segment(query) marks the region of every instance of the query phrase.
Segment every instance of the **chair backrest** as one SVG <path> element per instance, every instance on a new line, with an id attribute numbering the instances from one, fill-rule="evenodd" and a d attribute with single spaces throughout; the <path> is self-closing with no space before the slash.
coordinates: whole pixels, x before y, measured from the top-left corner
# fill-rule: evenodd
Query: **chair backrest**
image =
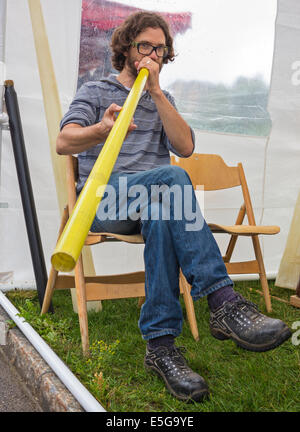
<path id="1" fill-rule="evenodd" d="M 171 165 L 179 166 L 187 171 L 191 179 L 193 186 L 196 190 L 197 186 L 204 186 L 204 191 L 212 191 L 230 188 L 240 186 L 242 190 L 247 217 L 250 225 L 255 225 L 255 219 L 253 209 L 245 175 L 242 164 L 240 163 L 233 167 L 227 166 L 221 156 L 214 154 L 199 154 L 195 153 L 188 158 L 180 158 L 177 162 L 175 157 L 171 155 Z"/>
<path id="2" fill-rule="evenodd" d="M 78 176 L 78 162 L 77 158 L 72 155 L 67 155 L 66 158 L 67 158 L 66 169 L 67 190 L 68 198 L 68 205 L 69 212 L 70 214 L 75 205 L 76 201 L 76 184 Z"/>
<path id="3" fill-rule="evenodd" d="M 179 166 L 187 171 L 195 189 L 197 185 L 204 185 L 204 189 L 208 191 L 224 189 L 235 187 L 241 185 L 241 181 L 238 166 L 231 167 L 227 166 L 221 156 L 214 154 L 199 154 L 195 153 L 188 158 L 180 158 L 177 162 L 174 156 L 171 157 L 171 161 L 172 165 Z"/>

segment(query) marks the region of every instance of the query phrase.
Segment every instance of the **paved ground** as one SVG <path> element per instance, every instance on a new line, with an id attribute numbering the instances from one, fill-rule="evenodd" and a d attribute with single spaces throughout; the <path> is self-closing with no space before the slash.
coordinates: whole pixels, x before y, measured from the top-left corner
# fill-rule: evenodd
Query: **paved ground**
<path id="1" fill-rule="evenodd" d="M 26 386 L 12 366 L 9 364 L 9 360 L 5 357 L 2 351 L 0 349 L 0 412 L 41 412 L 42 410 L 37 402 L 30 393 Z"/>
<path id="2" fill-rule="evenodd" d="M 2 334 L 0 338 L 2 345 L 0 345 L 0 412 L 78 412 L 84 411 L 72 394 L 66 388 L 49 366 L 43 359 L 17 327 L 13 327 L 7 331 L 4 343 L 2 340 Z M 0 320 L 1 328 L 6 323 L 9 318 L 4 310 L 0 305 Z"/>

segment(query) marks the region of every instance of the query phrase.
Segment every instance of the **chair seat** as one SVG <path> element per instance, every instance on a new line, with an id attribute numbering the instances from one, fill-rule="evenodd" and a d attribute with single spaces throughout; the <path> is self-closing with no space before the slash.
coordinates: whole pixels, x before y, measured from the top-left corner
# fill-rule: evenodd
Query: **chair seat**
<path id="1" fill-rule="evenodd" d="M 104 242 L 111 241 L 121 241 L 134 244 L 143 244 L 144 242 L 143 236 L 141 234 L 137 234 L 127 235 L 119 234 L 104 232 L 97 233 L 93 232 L 89 232 L 85 242 L 85 245 L 91 245 Z"/>
<path id="2" fill-rule="evenodd" d="M 275 226 L 268 226 L 246 225 L 233 225 L 231 226 L 208 223 L 208 225 L 212 232 L 217 233 L 225 233 L 248 236 L 262 234 L 267 235 L 271 235 L 279 233 L 281 227 Z"/>
<path id="3" fill-rule="evenodd" d="M 280 232 L 280 228 L 277 226 L 269 226 L 235 225 L 230 226 L 211 223 L 207 223 L 212 232 L 217 233 L 224 233 L 248 236 L 255 235 L 271 235 L 276 234 Z M 144 240 L 141 234 L 136 234 L 128 235 L 118 234 L 106 232 L 89 232 L 88 236 L 85 242 L 85 245 L 92 245 L 104 242 L 111 241 L 121 241 L 133 244 L 143 244 Z"/>

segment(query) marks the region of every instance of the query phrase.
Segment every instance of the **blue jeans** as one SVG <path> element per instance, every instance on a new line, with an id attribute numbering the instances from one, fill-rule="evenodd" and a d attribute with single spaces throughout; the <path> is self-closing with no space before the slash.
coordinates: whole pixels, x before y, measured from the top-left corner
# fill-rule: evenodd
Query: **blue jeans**
<path id="1" fill-rule="evenodd" d="M 188 282 L 192 286 L 191 293 L 192 299 L 196 300 L 213 292 L 224 286 L 234 285 L 227 273 L 220 251 L 214 238 L 201 213 L 189 176 L 183 169 L 173 166 L 164 166 L 152 170 L 133 173 L 116 173 L 111 176 L 109 184 L 112 200 L 109 202 L 107 193 L 103 197 L 90 231 L 129 234 L 141 232 L 145 242 L 144 254 L 145 272 L 145 302 L 142 307 L 139 322 L 139 327 L 145 340 L 169 334 L 177 336 L 181 333 L 183 320 L 181 306 L 179 300 L 179 269 L 181 269 Z M 181 200 L 163 200 L 163 194 L 153 200 L 153 192 L 152 185 L 172 188 L 175 184 L 178 192 L 182 191 Z M 167 201 L 170 208 L 170 218 L 163 217 L 163 207 Z M 196 227 L 191 224 L 191 215 L 195 215 L 195 219 Z M 104 216 L 109 214 L 110 219 L 104 220 Z M 183 192 L 190 191 L 188 198 Z M 136 185 L 141 185 L 143 198 L 141 191 Z M 127 193 L 133 185 L 132 193 Z M 124 195 L 125 185 L 128 189 Z M 178 212 L 181 208 L 181 218 Z M 116 191 L 115 197 L 112 190 Z M 110 206 L 111 212 L 107 211 Z"/>

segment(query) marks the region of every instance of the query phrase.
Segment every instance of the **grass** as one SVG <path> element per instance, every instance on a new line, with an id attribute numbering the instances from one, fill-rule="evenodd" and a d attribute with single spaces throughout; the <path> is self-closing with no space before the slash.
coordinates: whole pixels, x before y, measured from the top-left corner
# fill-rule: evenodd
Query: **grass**
<path id="1" fill-rule="evenodd" d="M 145 343 L 142 339 L 138 327 L 139 310 L 137 306 L 137 299 L 111 300 L 103 302 L 103 312 L 89 312 L 89 330 L 91 353 L 90 358 L 84 358 L 81 353 L 81 344 L 78 317 L 73 311 L 72 302 L 69 291 L 56 291 L 53 298 L 54 313 L 39 317 L 40 310 L 36 291 L 10 291 L 7 296 L 25 318 L 46 341 L 78 378 L 109 412 L 287 412 L 300 412 L 300 387 L 299 383 L 300 361 L 300 335 L 294 335 L 297 345 L 290 340 L 274 350 L 263 353 L 255 353 L 240 349 L 231 341 L 218 341 L 211 336 L 209 330 L 209 312 L 206 299 L 199 300 L 195 305 L 200 338 L 200 342 L 194 342 L 185 318 L 182 334 L 177 339 L 177 345 L 187 347 L 186 357 L 191 367 L 205 378 L 209 385 L 211 393 L 210 400 L 204 403 L 185 403 L 177 400 L 168 393 L 160 379 L 144 369 L 143 362 L 145 351 Z M 290 326 L 298 320 L 300 329 L 300 310 L 284 303 L 273 300 L 273 311 L 270 316 L 282 319 Z M 260 284 L 256 281 L 236 282 L 236 289 L 249 299 L 259 305 L 261 311 L 265 313 L 263 297 L 247 288 L 260 289 Z M 273 294 L 288 300 L 291 292 L 277 287 L 271 282 L 270 287 Z"/>

